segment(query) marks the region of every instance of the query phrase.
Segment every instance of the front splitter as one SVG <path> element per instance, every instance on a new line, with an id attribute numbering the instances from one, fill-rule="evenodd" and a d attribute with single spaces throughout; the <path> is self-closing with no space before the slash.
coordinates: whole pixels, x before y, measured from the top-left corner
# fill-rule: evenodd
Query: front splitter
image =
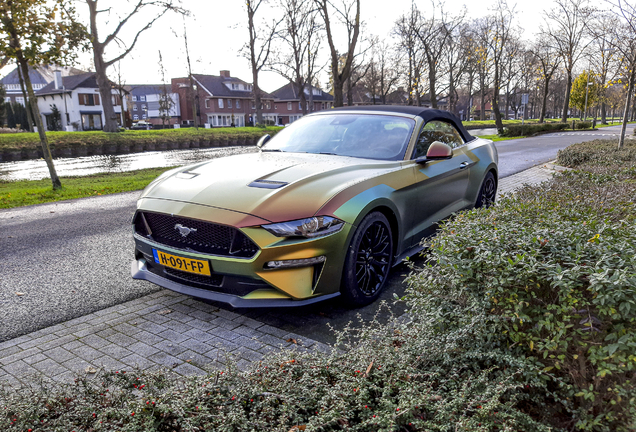
<path id="1" fill-rule="evenodd" d="M 141 260 L 133 260 L 131 264 L 131 272 L 133 279 L 145 280 L 179 293 L 202 299 L 210 300 L 228 304 L 235 308 L 256 308 L 299 307 L 308 305 L 323 301 L 339 296 L 340 292 L 322 295 L 303 300 L 285 299 L 245 299 L 241 297 L 229 294 L 216 292 L 189 286 L 161 277 L 151 272 L 147 269 L 145 261 Z"/>

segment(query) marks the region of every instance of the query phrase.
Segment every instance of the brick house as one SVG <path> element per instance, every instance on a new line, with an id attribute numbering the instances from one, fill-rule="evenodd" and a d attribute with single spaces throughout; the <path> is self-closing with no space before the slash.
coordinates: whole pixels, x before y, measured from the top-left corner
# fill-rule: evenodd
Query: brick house
<path id="1" fill-rule="evenodd" d="M 272 92 L 272 94 L 275 98 L 274 103 L 274 110 L 277 116 L 277 124 L 282 125 L 289 124 L 303 116 L 303 112 L 300 100 L 299 87 L 292 83 L 290 83 Z M 306 112 L 318 111 L 332 108 L 334 99 L 332 95 L 314 87 L 307 86 L 304 90 L 306 101 Z M 310 106 L 309 98 L 313 98 L 313 110 Z"/>
<path id="2" fill-rule="evenodd" d="M 193 107 L 196 107 L 196 114 L 200 126 L 207 123 L 212 127 L 247 126 L 254 123 L 255 112 L 254 97 L 252 89 L 252 85 L 238 78 L 230 76 L 230 71 L 222 70 L 219 76 L 196 74 L 192 75 L 193 88 L 189 77 L 177 78 L 172 78 L 172 92 L 178 94 L 181 112 L 181 124 L 186 125 L 194 124 Z M 264 121 L 271 123 L 278 123 L 278 117 L 275 111 L 274 97 L 263 91 L 262 108 Z"/>

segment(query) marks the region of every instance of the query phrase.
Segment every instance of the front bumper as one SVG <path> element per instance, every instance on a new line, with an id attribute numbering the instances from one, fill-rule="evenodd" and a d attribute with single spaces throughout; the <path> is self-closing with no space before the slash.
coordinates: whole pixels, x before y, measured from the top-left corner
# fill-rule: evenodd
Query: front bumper
<path id="1" fill-rule="evenodd" d="M 132 263 L 131 272 L 133 278 L 145 280 L 174 291 L 200 298 L 226 303 L 236 307 L 285 307 L 306 305 L 338 296 L 343 266 L 352 226 L 346 223 L 340 231 L 330 235 L 313 239 L 277 237 L 257 226 L 240 227 L 218 214 L 213 223 L 233 225 L 258 246 L 258 252 L 250 258 L 210 255 L 157 243 L 151 238 L 134 233 L 135 247 L 135 259 Z M 208 261 L 212 270 L 212 282 L 202 283 L 202 278 L 181 272 L 176 272 L 155 262 L 153 249 L 181 257 Z M 320 257 L 322 262 L 287 268 L 268 268 L 267 263 L 276 261 L 303 260 Z M 187 211 L 180 214 L 188 218 Z"/>
<path id="2" fill-rule="evenodd" d="M 339 296 L 340 292 L 322 295 L 303 300 L 295 300 L 289 297 L 285 298 L 265 298 L 257 299 L 243 298 L 237 295 L 211 291 L 182 284 L 159 276 L 149 271 L 145 259 L 139 259 L 132 262 L 131 269 L 132 277 L 135 279 L 145 280 L 179 293 L 199 298 L 225 303 L 235 308 L 262 308 L 285 307 L 297 307 L 311 304 Z"/>

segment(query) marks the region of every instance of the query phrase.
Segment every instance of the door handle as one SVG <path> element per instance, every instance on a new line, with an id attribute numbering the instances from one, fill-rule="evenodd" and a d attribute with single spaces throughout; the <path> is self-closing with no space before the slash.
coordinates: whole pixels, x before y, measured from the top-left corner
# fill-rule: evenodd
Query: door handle
<path id="1" fill-rule="evenodd" d="M 469 166 L 470 165 L 469 162 L 462 162 L 460 165 L 460 169 L 463 169 Z"/>

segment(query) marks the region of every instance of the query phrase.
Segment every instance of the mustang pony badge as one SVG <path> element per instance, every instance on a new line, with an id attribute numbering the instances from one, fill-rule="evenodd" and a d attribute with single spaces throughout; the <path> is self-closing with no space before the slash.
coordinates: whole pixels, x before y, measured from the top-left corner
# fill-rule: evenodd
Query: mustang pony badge
<path id="1" fill-rule="evenodd" d="M 198 230 L 194 228 L 189 228 L 184 226 L 180 224 L 176 224 L 175 227 L 175 229 L 177 229 L 181 235 L 183 237 L 187 237 L 191 232 L 195 232 Z"/>

